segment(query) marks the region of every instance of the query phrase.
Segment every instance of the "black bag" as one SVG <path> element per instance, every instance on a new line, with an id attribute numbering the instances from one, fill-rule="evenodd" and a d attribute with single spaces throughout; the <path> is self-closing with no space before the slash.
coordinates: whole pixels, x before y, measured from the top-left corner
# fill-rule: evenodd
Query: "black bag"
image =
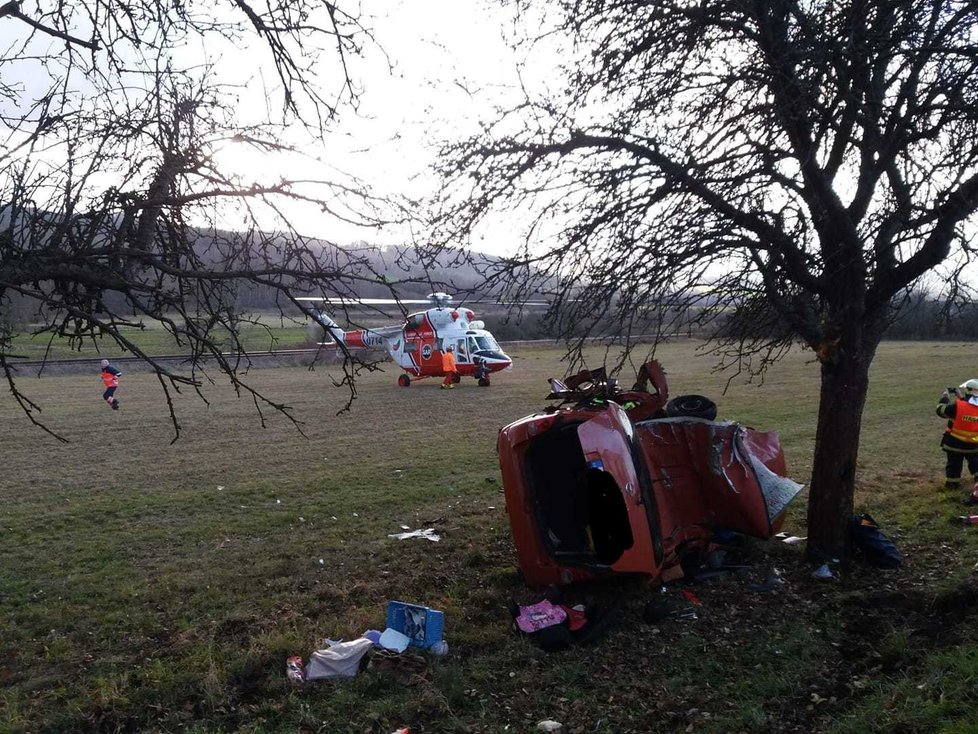
<path id="1" fill-rule="evenodd" d="M 878 523 L 868 514 L 864 513 L 853 517 L 850 523 L 850 532 L 853 546 L 861 551 L 869 565 L 880 568 L 897 568 L 902 564 L 903 559 L 901 554 L 894 544 L 879 528 Z"/>

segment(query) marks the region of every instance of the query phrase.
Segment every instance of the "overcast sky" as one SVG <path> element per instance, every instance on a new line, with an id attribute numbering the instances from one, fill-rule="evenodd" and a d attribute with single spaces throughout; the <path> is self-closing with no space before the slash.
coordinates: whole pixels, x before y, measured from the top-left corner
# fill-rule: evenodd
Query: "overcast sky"
<path id="1" fill-rule="evenodd" d="M 363 87 L 357 112 L 342 110 L 340 121 L 318 146 L 308 147 L 309 158 L 281 157 L 274 161 L 256 152 L 228 151 L 227 164 L 258 177 L 278 174 L 294 178 L 332 177 L 334 167 L 358 177 L 376 194 L 402 194 L 418 198 L 429 192 L 435 183 L 429 172 L 439 141 L 475 132 L 478 121 L 490 115 L 492 103 L 514 98 L 518 91 L 517 62 L 506 38 L 508 12 L 482 0 L 398 0 L 371 4 L 363 23 L 375 32 L 376 45 L 367 45 L 363 58 L 354 60 L 350 69 Z M 324 218 L 311 206 L 290 208 L 295 215 L 294 225 L 304 234 L 321 236 L 341 243 L 361 239 L 388 245 L 404 242 L 408 236 L 404 229 L 361 230 Z M 500 232 L 485 247 L 498 251 L 511 248 L 516 238 L 513 233 Z M 264 96 L 255 93 L 247 104 L 263 108 L 266 103 Z"/>

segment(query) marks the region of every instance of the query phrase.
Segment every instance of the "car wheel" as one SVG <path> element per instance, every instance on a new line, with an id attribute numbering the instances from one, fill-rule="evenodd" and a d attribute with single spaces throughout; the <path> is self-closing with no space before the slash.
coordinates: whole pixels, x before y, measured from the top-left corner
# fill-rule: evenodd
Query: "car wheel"
<path id="1" fill-rule="evenodd" d="M 679 396 L 668 401 L 665 410 L 668 417 L 695 417 L 710 420 L 715 420 L 717 413 L 717 405 L 711 400 L 703 396 L 690 394 Z"/>
<path id="2" fill-rule="evenodd" d="M 404 387 L 408 387 L 411 383 L 410 379 L 408 375 L 403 374 L 399 376 L 398 381 L 399 386 Z"/>

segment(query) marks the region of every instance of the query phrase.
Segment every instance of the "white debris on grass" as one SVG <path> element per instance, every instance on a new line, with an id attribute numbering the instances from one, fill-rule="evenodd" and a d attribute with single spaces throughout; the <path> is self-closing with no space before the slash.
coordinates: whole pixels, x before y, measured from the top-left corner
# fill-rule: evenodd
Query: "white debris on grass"
<path id="1" fill-rule="evenodd" d="M 441 536 L 437 534 L 434 528 L 427 528 L 394 534 L 389 534 L 388 537 L 401 540 L 411 538 L 421 538 L 436 542 L 440 541 Z"/>
<path id="2" fill-rule="evenodd" d="M 547 733 L 558 732 L 562 731 L 562 723 L 551 720 L 543 720 L 538 723 L 536 727 L 538 731 Z"/>

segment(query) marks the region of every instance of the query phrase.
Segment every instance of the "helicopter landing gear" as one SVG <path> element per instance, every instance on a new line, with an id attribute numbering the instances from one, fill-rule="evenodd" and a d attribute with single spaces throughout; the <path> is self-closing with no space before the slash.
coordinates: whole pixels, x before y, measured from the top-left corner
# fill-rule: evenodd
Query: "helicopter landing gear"
<path id="1" fill-rule="evenodd" d="M 411 382 L 410 377 L 405 374 L 401 374 L 398 379 L 398 385 L 402 387 L 406 387 L 410 386 Z"/>
<path id="2" fill-rule="evenodd" d="M 457 371 L 453 376 L 453 380 L 452 380 L 454 384 L 457 384 L 461 382 L 461 376 Z"/>
<path id="3" fill-rule="evenodd" d="M 490 373 L 484 360 L 477 358 L 476 357 L 475 362 L 476 369 L 474 373 L 480 387 L 487 387 L 490 385 L 490 381 L 489 377 Z"/>

